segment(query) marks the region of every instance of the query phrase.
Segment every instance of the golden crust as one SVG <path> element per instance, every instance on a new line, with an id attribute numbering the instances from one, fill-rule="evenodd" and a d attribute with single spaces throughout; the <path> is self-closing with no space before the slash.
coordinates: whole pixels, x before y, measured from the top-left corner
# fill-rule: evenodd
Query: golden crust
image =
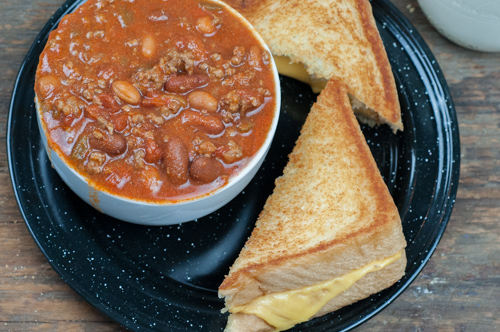
<path id="1" fill-rule="evenodd" d="M 265 293 L 297 288 L 328 280 L 365 265 L 374 260 L 388 257 L 403 249 L 406 245 L 397 209 L 378 170 L 358 123 L 351 110 L 346 89 L 338 82 L 330 80 L 311 110 L 282 177 L 277 178 L 275 191 L 268 199 L 251 235 L 219 289 L 219 295 L 225 297 L 227 307 L 244 304 Z"/>
<path id="2" fill-rule="evenodd" d="M 225 0 L 243 14 L 254 26 L 263 37 L 273 54 L 287 56 L 294 62 L 303 63 L 311 75 L 325 79 L 336 78 L 345 84 L 349 93 L 364 104 L 367 108 L 357 108 L 355 111 L 360 120 L 369 124 L 388 123 L 394 131 L 403 129 L 400 106 L 394 79 L 388 59 L 373 16 L 371 6 L 368 0 L 332 0 L 328 1 L 306 0 Z"/>

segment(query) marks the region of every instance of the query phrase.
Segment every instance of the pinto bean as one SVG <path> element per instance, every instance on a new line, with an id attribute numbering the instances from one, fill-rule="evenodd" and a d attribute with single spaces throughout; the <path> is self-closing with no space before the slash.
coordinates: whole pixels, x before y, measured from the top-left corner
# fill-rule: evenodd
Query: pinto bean
<path id="1" fill-rule="evenodd" d="M 176 137 L 171 137 L 164 147 L 163 155 L 166 167 L 166 173 L 168 177 L 173 184 L 178 185 L 185 183 L 188 179 L 189 154 L 183 142 L 180 138 Z"/>
<path id="2" fill-rule="evenodd" d="M 212 182 L 220 176 L 223 172 L 223 165 L 216 159 L 208 157 L 199 157 L 191 164 L 189 172 L 191 178 L 198 182 L 203 184 Z"/>
<path id="3" fill-rule="evenodd" d="M 225 130 L 225 126 L 222 120 L 218 115 L 214 114 L 207 114 L 205 115 L 195 111 L 189 110 L 184 110 L 182 113 L 182 122 L 188 125 L 196 127 L 202 130 L 208 134 L 216 135 L 221 133 Z"/>
<path id="4" fill-rule="evenodd" d="M 210 80 L 208 76 L 204 75 L 176 75 L 170 77 L 165 83 L 165 89 L 170 92 L 177 93 L 181 93 L 190 91 L 196 88 L 207 84 Z"/>
<path id="5" fill-rule="evenodd" d="M 211 34 L 215 32 L 216 28 L 211 17 L 206 16 L 206 17 L 199 18 L 196 23 L 196 29 L 200 32 L 204 34 Z"/>
<path id="6" fill-rule="evenodd" d="M 155 54 L 156 50 L 156 42 L 153 36 L 149 35 L 145 37 L 144 37 L 142 41 L 142 46 L 141 50 L 143 55 L 147 58 L 151 58 Z"/>
<path id="7" fill-rule="evenodd" d="M 93 133 L 89 135 L 89 145 L 93 148 L 101 151 L 111 156 L 119 155 L 125 152 L 127 148 L 127 143 L 125 139 L 121 134 L 115 133 L 111 135 L 106 131 L 101 131 L 97 129 L 93 131 Z"/>
<path id="8" fill-rule="evenodd" d="M 190 106 L 194 108 L 199 110 L 203 110 L 208 112 L 213 113 L 217 112 L 218 108 L 218 100 L 209 93 L 204 91 L 193 91 L 188 95 L 188 99 Z"/>
<path id="9" fill-rule="evenodd" d="M 51 75 L 46 75 L 48 76 L 43 76 L 38 79 L 38 90 L 40 94 L 41 99 L 43 100 L 48 98 L 53 95 L 54 90 L 62 84 L 60 82 L 55 76 Z"/>
<path id="10" fill-rule="evenodd" d="M 141 95 L 138 89 L 134 85 L 129 82 L 125 81 L 117 80 L 112 83 L 112 89 L 115 94 L 123 101 L 132 105 L 138 105 L 141 100 Z"/>

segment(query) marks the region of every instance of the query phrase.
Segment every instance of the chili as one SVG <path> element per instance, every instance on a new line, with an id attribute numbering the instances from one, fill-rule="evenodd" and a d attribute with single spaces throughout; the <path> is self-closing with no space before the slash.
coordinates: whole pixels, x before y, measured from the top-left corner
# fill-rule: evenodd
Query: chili
<path id="1" fill-rule="evenodd" d="M 134 0 L 128 1 L 90 0 L 62 19 L 57 29 L 52 32 L 41 56 L 36 75 L 35 90 L 41 115 L 51 147 L 60 152 L 66 162 L 100 188 L 128 198 L 152 201 L 173 201 L 202 195 L 224 185 L 243 168 L 263 144 L 273 120 L 276 94 L 270 56 L 245 24 L 230 12 L 216 3 L 203 0 Z"/>

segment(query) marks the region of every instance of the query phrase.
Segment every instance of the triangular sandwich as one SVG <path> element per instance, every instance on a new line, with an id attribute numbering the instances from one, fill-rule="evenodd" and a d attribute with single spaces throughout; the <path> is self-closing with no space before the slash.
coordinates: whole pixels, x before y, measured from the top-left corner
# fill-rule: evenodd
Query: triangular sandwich
<path id="1" fill-rule="evenodd" d="M 360 300 L 391 286 L 403 276 L 406 265 L 405 249 L 406 244 L 398 211 L 377 167 L 351 108 L 346 90 L 343 85 L 331 80 L 313 105 L 282 176 L 277 179 L 274 192 L 268 199 L 252 233 L 219 289 L 219 296 L 225 298 L 226 309 L 231 313 L 226 331 L 231 332 L 285 330 L 296 324 L 327 313 Z"/>
<path id="2" fill-rule="evenodd" d="M 395 83 L 387 55 L 374 19 L 370 2 L 365 0 L 225 0 L 245 16 L 262 36 L 268 45 L 275 58 L 280 73 L 296 78 L 311 84 L 315 90 L 320 90 L 329 78 L 336 78 L 346 86 L 357 116 L 362 122 L 372 125 L 386 123 L 395 131 L 403 129 L 400 106 Z"/>

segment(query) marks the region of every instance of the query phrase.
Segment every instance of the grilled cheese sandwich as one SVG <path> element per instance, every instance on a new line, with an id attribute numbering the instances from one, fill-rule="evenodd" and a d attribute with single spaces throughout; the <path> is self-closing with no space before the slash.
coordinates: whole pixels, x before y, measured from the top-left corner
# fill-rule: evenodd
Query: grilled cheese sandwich
<path id="1" fill-rule="evenodd" d="M 323 78 L 318 78 L 313 75 L 310 75 L 304 65 L 300 63 L 293 63 L 287 56 L 273 56 L 278 70 L 279 74 L 298 80 L 309 85 L 314 93 L 320 93 L 326 85 L 328 81 Z M 353 95 L 349 94 L 351 105 L 355 113 L 362 122 L 372 126 L 374 126 L 382 122 L 377 112 L 367 107 Z"/>
<path id="2" fill-rule="evenodd" d="M 276 187 L 268 199 L 252 233 L 219 289 L 219 295 L 225 298 L 226 308 L 230 313 L 226 332 L 286 330 L 296 324 L 343 307 L 389 287 L 402 277 L 406 266 L 405 241 L 398 211 L 382 178 L 352 111 L 347 91 L 344 85 L 334 80 L 330 80 L 311 109 L 282 176 L 276 180 Z"/>
<path id="3" fill-rule="evenodd" d="M 224 0 L 247 18 L 260 34 L 268 45 L 273 55 L 287 57 L 294 67 L 296 63 L 303 67 L 312 78 L 327 80 L 334 78 L 346 86 L 349 94 L 361 102 L 365 107 L 355 110 L 359 120 L 372 125 L 386 123 L 395 131 L 403 129 L 400 106 L 395 81 L 387 55 L 376 25 L 369 0 Z M 318 88 L 312 85 L 317 93 Z"/>
<path id="4" fill-rule="evenodd" d="M 299 323 L 305 322 L 315 315 L 324 305 L 349 288 L 368 273 L 377 271 L 402 258 L 403 253 L 400 251 L 395 254 L 383 260 L 376 260 L 362 267 L 330 280 L 298 289 L 295 289 L 263 295 L 255 299 L 248 304 L 235 307 L 230 309 L 230 313 L 242 313 L 255 315 L 274 327 L 276 331 L 282 331 L 290 328 Z"/>
<path id="5" fill-rule="evenodd" d="M 323 78 L 317 78 L 309 74 L 307 70 L 303 64 L 299 63 L 295 63 L 291 62 L 290 58 L 285 56 L 273 56 L 279 74 L 289 77 L 293 78 L 309 85 L 312 89 L 314 93 L 320 93 L 324 88 L 326 86 L 327 80 Z"/>

